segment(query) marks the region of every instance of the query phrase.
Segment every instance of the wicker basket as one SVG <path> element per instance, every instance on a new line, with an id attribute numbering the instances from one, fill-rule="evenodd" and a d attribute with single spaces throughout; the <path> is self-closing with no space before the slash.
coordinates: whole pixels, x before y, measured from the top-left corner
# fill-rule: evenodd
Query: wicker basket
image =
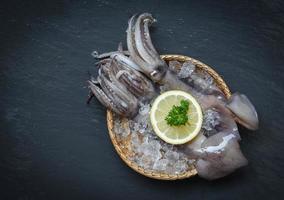
<path id="1" fill-rule="evenodd" d="M 165 180 L 172 180 L 183 179 L 188 178 L 197 174 L 197 172 L 194 166 L 190 166 L 188 171 L 184 173 L 175 175 L 157 172 L 144 169 L 136 164 L 136 163 L 127 158 L 133 153 L 129 147 L 130 141 L 126 142 L 127 144 L 121 142 L 117 138 L 114 132 L 114 115 L 109 109 L 107 112 L 107 124 L 109 132 L 110 138 L 118 154 L 125 163 L 131 168 L 137 172 L 143 175 L 154 179 Z M 177 55 L 162 55 L 161 58 L 168 62 L 174 60 L 181 62 L 190 61 L 196 65 L 197 69 L 205 71 L 212 76 L 214 80 L 217 85 L 222 91 L 227 98 L 229 98 L 231 94 L 229 88 L 219 74 L 215 72 L 212 68 L 201 62 L 187 56 Z M 123 120 L 128 121 L 125 117 Z"/>

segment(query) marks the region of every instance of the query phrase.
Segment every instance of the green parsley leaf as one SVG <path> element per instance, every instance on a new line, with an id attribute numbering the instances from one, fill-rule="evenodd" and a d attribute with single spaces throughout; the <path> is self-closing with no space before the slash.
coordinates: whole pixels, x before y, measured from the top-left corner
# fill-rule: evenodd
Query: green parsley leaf
<path id="1" fill-rule="evenodd" d="M 181 100 L 180 102 L 180 106 L 178 106 L 174 105 L 170 111 L 165 119 L 166 120 L 168 125 L 173 126 L 178 126 L 185 125 L 188 121 L 188 117 L 187 113 L 189 108 L 189 102 L 186 100 Z"/>

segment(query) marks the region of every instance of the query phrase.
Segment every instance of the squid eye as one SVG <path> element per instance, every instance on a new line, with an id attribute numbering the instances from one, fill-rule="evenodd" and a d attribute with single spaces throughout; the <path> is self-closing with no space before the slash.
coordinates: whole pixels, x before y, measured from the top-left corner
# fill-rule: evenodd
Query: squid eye
<path id="1" fill-rule="evenodd" d="M 161 65 L 160 65 L 156 67 L 156 71 L 160 72 L 161 74 L 164 70 L 165 72 L 165 67 Z"/>

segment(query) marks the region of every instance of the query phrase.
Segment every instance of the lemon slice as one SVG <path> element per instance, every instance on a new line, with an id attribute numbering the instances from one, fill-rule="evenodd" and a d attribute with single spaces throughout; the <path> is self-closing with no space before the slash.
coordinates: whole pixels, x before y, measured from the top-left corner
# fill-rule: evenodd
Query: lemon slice
<path id="1" fill-rule="evenodd" d="M 201 128 L 202 122 L 202 112 L 200 106 L 194 97 L 187 93 L 182 91 L 176 90 L 171 90 L 173 91 L 168 91 L 162 94 L 156 98 L 152 106 L 150 114 L 151 123 L 154 130 L 157 135 L 163 140 L 168 143 L 173 144 L 182 144 L 187 142 L 193 139 L 199 132 Z M 188 123 L 184 125 L 178 126 L 172 126 L 168 125 L 165 119 L 171 109 L 172 109 L 173 105 L 179 106 L 181 100 L 186 100 L 189 102 L 188 117 Z"/>

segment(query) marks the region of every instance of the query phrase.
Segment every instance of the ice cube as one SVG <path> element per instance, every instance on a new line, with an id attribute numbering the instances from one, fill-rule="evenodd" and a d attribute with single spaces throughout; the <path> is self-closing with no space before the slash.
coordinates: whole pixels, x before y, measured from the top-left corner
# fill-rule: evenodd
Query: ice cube
<path id="1" fill-rule="evenodd" d="M 195 65 L 191 62 L 184 62 L 178 74 L 177 75 L 178 77 L 183 79 L 186 78 L 190 77 L 190 76 L 195 70 Z"/>
<path id="2" fill-rule="evenodd" d="M 151 156 L 152 155 L 143 155 L 137 159 L 138 165 L 140 165 L 142 168 L 147 169 L 151 169 L 153 166 L 154 162 Z"/>
<path id="3" fill-rule="evenodd" d="M 185 172 L 188 168 L 188 166 L 186 160 L 179 160 L 175 163 L 174 168 L 175 170 L 175 174 L 179 174 Z"/>
<path id="4" fill-rule="evenodd" d="M 179 158 L 179 154 L 177 152 L 170 150 L 168 151 L 164 154 L 164 157 L 170 161 L 171 162 L 176 162 Z"/>
<path id="5" fill-rule="evenodd" d="M 137 150 L 140 146 L 141 142 L 140 143 L 139 137 L 137 133 L 138 132 L 132 132 L 131 135 L 131 142 L 132 150 L 133 148 L 134 152 L 137 152 Z"/>
<path id="6" fill-rule="evenodd" d="M 205 111 L 204 114 L 202 128 L 203 128 L 208 131 L 210 131 L 214 129 L 220 122 L 219 120 L 220 118 L 220 114 L 216 111 L 212 109 L 209 109 Z"/>
<path id="7" fill-rule="evenodd" d="M 120 139 L 124 139 L 129 135 L 131 131 L 130 130 L 129 123 L 126 121 L 122 119 L 118 119 L 114 121 L 114 132 L 118 137 Z"/>
<path id="8" fill-rule="evenodd" d="M 154 170 L 163 171 L 165 170 L 169 162 L 167 159 L 161 159 L 159 160 L 158 160 L 154 163 L 153 168 Z"/>
<path id="9" fill-rule="evenodd" d="M 140 115 L 145 116 L 143 115 L 148 115 L 150 111 L 150 104 L 140 104 L 139 113 Z"/>

